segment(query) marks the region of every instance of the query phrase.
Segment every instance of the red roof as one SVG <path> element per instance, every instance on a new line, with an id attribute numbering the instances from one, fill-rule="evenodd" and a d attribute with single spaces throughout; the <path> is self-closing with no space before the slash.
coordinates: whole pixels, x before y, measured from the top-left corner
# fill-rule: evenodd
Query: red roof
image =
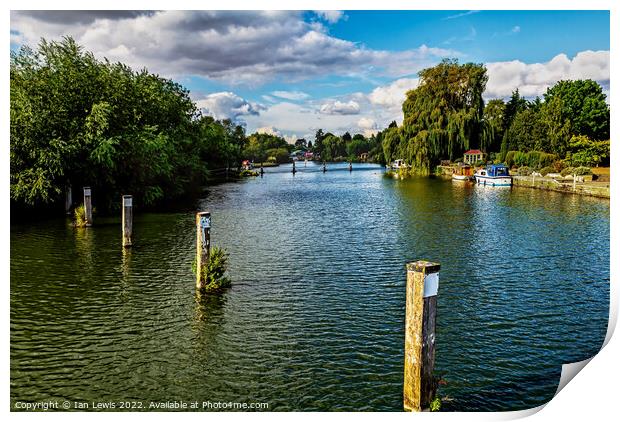
<path id="1" fill-rule="evenodd" d="M 476 149 L 477 150 L 469 150 L 464 153 L 464 154 L 468 155 L 481 154 L 483 153 L 481 151 Z"/>

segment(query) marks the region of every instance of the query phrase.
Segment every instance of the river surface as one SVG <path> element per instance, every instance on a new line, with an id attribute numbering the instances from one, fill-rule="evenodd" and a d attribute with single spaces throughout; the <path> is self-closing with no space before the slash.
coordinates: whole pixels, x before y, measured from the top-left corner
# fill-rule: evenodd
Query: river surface
<path id="1" fill-rule="evenodd" d="M 443 410 L 515 410 L 535 407 L 551 399 L 557 387 L 562 363 L 583 360 L 598 352 L 606 332 L 609 304 L 609 201 L 524 188 L 489 188 L 430 178 L 399 180 L 384 177 L 380 166 L 356 164 L 350 173 L 346 164 L 330 164 L 325 174 L 314 163 L 300 164 L 294 176 L 289 165 L 267 169 L 264 177 L 211 186 L 194 209 L 176 213 L 135 215 L 133 250 L 122 252 L 120 218 L 99 218 L 91 229 L 73 229 L 65 219 L 11 225 L 10 273 L 10 354 L 11 402 L 52 400 L 78 402 L 159 401 L 266 402 L 273 411 L 300 410 L 401 411 L 402 403 L 406 263 L 420 258 L 441 262 L 436 339 L 436 373 L 442 377 Z M 229 276 L 234 285 L 222 294 L 197 298 L 191 266 L 195 252 L 194 212 L 208 209 L 212 214 L 212 242 L 230 252 Z"/>

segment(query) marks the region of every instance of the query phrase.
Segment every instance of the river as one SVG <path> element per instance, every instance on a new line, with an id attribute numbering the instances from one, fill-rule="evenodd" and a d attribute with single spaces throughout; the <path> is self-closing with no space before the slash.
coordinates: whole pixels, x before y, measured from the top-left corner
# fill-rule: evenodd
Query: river
<path id="1" fill-rule="evenodd" d="M 489 188 L 430 178 L 399 180 L 384 177 L 380 166 L 356 163 L 351 173 L 345 164 L 330 164 L 324 174 L 315 163 L 298 163 L 295 176 L 289 166 L 266 168 L 265 176 L 211 186 L 193 210 L 173 213 L 138 213 L 134 219 L 134 248 L 122 252 L 120 218 L 96 218 L 94 228 L 75 230 L 64 218 L 11 225 L 10 278 L 11 401 L 156 401 L 266 402 L 273 411 L 299 410 L 401 411 L 402 403 L 406 263 L 419 258 L 441 262 L 436 339 L 436 373 L 442 377 L 443 410 L 519 410 L 548 402 L 557 388 L 562 363 L 586 359 L 600 350 L 606 331 L 609 307 L 610 209 L 608 200 L 521 188 Z M 195 252 L 194 212 L 199 209 L 212 211 L 212 243 L 229 250 L 232 287 L 223 293 L 202 298 L 196 296 L 191 265 Z"/>

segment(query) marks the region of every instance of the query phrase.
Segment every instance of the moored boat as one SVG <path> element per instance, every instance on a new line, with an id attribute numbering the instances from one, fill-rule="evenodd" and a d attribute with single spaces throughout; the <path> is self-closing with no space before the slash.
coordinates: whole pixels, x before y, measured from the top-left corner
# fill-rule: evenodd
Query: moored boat
<path id="1" fill-rule="evenodd" d="M 477 171 L 474 176 L 477 184 L 480 184 L 492 186 L 512 186 L 512 177 L 510 176 L 508 167 L 502 164 L 497 165 L 490 165 L 485 168 L 482 168 Z"/>
<path id="2" fill-rule="evenodd" d="M 400 168 L 404 168 L 408 167 L 406 163 L 405 163 L 403 159 L 396 159 L 398 160 L 394 160 L 391 164 L 387 165 L 388 169 L 393 170 L 399 170 Z"/>
<path id="3" fill-rule="evenodd" d="M 453 168 L 452 180 L 459 181 L 469 181 L 473 178 L 471 166 L 461 163 L 455 168 Z"/>

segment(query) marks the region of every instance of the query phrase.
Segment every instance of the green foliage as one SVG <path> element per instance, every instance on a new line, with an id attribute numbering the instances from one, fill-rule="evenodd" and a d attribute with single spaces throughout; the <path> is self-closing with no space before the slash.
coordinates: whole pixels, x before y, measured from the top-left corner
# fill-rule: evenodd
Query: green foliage
<path id="1" fill-rule="evenodd" d="M 442 404 L 440 397 L 435 397 L 430 403 L 429 408 L 431 412 L 435 412 L 440 411 Z"/>
<path id="2" fill-rule="evenodd" d="M 523 166 L 518 169 L 517 174 L 520 176 L 528 176 L 532 174 L 533 172 L 533 171 L 530 167 L 526 166 Z"/>
<path id="3" fill-rule="evenodd" d="M 224 249 L 217 247 L 212 247 L 210 251 L 208 264 L 203 264 L 201 275 L 204 286 L 204 291 L 209 292 L 215 292 L 223 290 L 223 289 L 231 286 L 231 280 L 225 276 L 228 265 L 228 254 Z M 192 271 L 196 274 L 196 259 L 192 264 Z"/>
<path id="4" fill-rule="evenodd" d="M 402 127 L 398 128 L 398 138 L 393 134 L 383 140 L 385 158 L 387 162 L 401 158 L 411 165 L 413 173 L 422 174 L 429 174 L 431 168 L 439 162 L 440 158 L 453 159 L 461 155 L 464 150 L 481 144 L 484 105 L 482 95 L 486 85 L 487 78 L 485 66 L 479 64 L 469 63 L 461 65 L 455 60 L 444 60 L 437 66 L 419 71 L 420 83 L 417 88 L 408 92 L 403 107 L 404 118 Z M 492 134 L 491 129 L 483 133 Z"/>
<path id="5" fill-rule="evenodd" d="M 577 135 L 582 135 L 594 140 L 602 140 L 609 139 L 610 119 L 609 107 L 606 102 L 602 88 L 596 81 L 588 80 L 566 80 L 560 81 L 548 89 L 544 95 L 545 103 L 549 104 L 554 102 L 562 119 L 566 120 L 570 128 L 570 133 Z"/>
<path id="6" fill-rule="evenodd" d="M 567 177 L 565 176 L 570 175 L 574 174 L 575 169 L 572 167 L 567 167 L 563 169 L 560 174 L 562 175 L 560 176 Z"/>
<path id="7" fill-rule="evenodd" d="M 74 218 L 73 225 L 76 227 L 86 227 L 86 222 L 87 224 L 86 217 L 85 207 L 82 203 L 74 209 Z"/>
<path id="8" fill-rule="evenodd" d="M 517 151 L 508 151 L 504 161 L 508 167 L 516 166 L 517 167 L 527 166 L 535 169 L 539 169 L 543 167 L 550 166 L 557 160 L 557 156 L 553 154 L 550 154 L 539 151 L 531 151 L 527 152 Z"/>
<path id="9" fill-rule="evenodd" d="M 259 176 L 259 172 L 250 170 L 248 169 L 244 169 L 240 171 L 239 176 L 242 177 L 250 177 Z"/>
<path id="10" fill-rule="evenodd" d="M 36 51 L 24 46 L 19 52 L 11 52 L 10 73 L 10 190 L 12 203 L 34 207 L 61 201 L 65 185 L 83 186 L 89 185 L 96 189 L 98 203 L 105 208 L 117 203 L 121 193 L 131 192 L 141 204 L 147 206 L 180 196 L 199 187 L 206 179 L 208 167 L 239 160 L 245 137 L 244 129 L 228 121 L 219 122 L 210 117 L 201 116 L 186 89 L 174 82 L 142 70 L 137 72 L 122 64 L 100 61 L 77 45 L 73 39 L 66 38 L 59 42 L 41 41 Z"/>
<path id="11" fill-rule="evenodd" d="M 255 162 L 261 162 L 266 161 L 272 156 L 276 162 L 280 163 L 289 162 L 289 154 L 292 150 L 292 145 L 288 144 L 284 138 L 275 135 L 262 133 L 255 133 L 247 137 L 247 142 L 242 153 L 243 158 L 251 160 Z"/>
<path id="12" fill-rule="evenodd" d="M 592 175 L 592 173 L 591 168 L 583 166 L 578 167 L 573 169 L 573 174 L 578 175 L 576 176 Z"/>
<path id="13" fill-rule="evenodd" d="M 554 168 L 550 166 L 547 166 L 540 169 L 539 172 L 542 176 L 545 176 L 550 173 L 554 173 L 555 172 Z"/>
<path id="14" fill-rule="evenodd" d="M 581 135 L 579 136 L 574 136 L 570 139 L 566 159 L 572 166 L 588 166 L 609 165 L 610 155 L 610 141 L 593 141 L 586 136 Z"/>

